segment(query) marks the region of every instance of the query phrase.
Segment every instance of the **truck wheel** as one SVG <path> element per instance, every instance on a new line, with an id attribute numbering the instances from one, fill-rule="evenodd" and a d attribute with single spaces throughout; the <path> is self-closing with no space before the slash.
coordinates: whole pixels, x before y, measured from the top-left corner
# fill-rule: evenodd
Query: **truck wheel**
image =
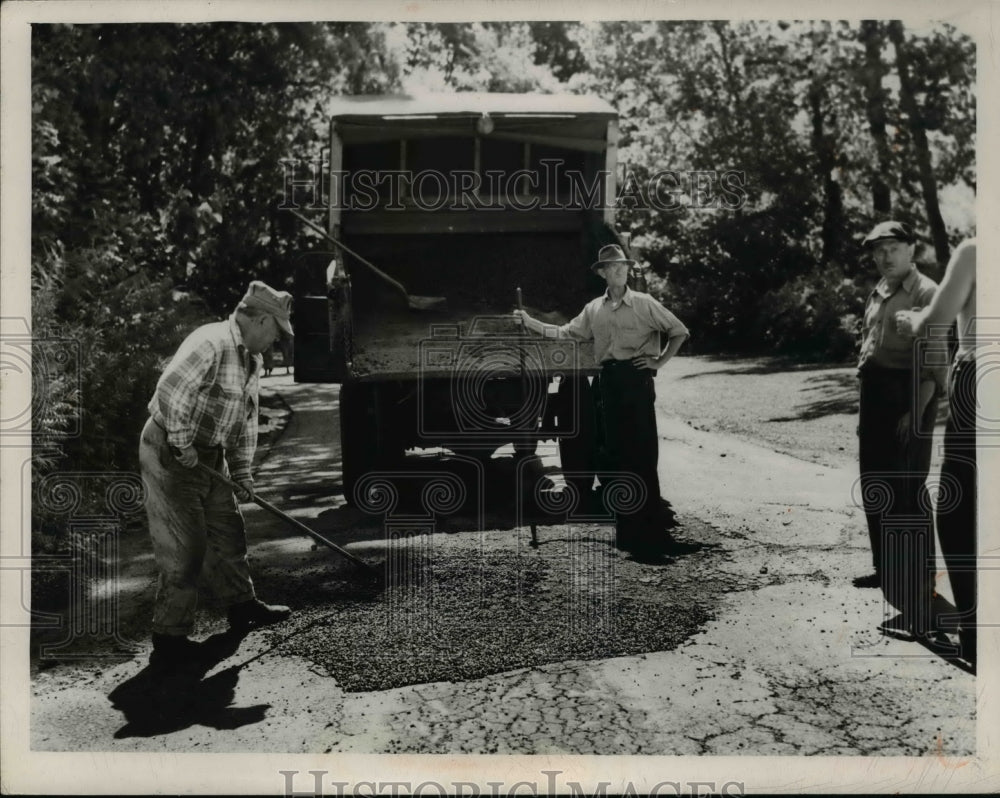
<path id="1" fill-rule="evenodd" d="M 345 383 L 341 386 L 339 402 L 342 478 L 343 495 L 348 504 L 355 505 L 354 491 L 359 479 L 377 467 L 376 447 L 377 433 L 377 416 L 370 387 L 361 383 Z"/>
<path id="2" fill-rule="evenodd" d="M 571 436 L 559 437 L 560 462 L 566 481 L 576 492 L 582 504 L 579 510 L 588 511 L 593 483 L 598 467 L 598 455 L 597 417 L 593 388 L 583 376 L 561 382 L 559 390 L 560 415 L 565 414 L 566 419 L 575 419 L 576 433 Z"/>
<path id="3" fill-rule="evenodd" d="M 354 382 L 342 384 L 340 395 L 340 420 L 343 493 L 348 504 L 355 505 L 354 493 L 357 483 L 368 473 L 381 469 L 398 468 L 405 452 L 404 438 L 401 434 L 399 412 L 390 400 L 392 391 L 380 385 Z"/>

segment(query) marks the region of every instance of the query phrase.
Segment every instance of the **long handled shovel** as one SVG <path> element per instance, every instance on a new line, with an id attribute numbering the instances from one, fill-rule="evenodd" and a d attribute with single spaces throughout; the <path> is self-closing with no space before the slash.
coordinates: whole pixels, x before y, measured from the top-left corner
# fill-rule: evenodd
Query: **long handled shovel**
<path id="1" fill-rule="evenodd" d="M 410 295 L 404 285 L 380 269 L 372 263 L 348 247 L 329 233 L 322 227 L 313 222 L 294 210 L 286 209 L 297 218 L 312 229 L 322 235 L 342 250 L 355 258 L 403 296 L 407 302 L 409 308 L 413 310 L 432 310 L 445 308 L 447 300 L 445 296 L 424 296 Z"/>
<path id="2" fill-rule="evenodd" d="M 260 497 L 254 494 L 253 500 L 256 504 L 315 540 L 338 553 L 349 560 L 373 578 L 378 578 L 380 575 L 379 571 L 328 539 Z M 199 469 L 237 491 L 237 496 L 243 491 L 242 487 L 203 463 L 197 463 Z"/>

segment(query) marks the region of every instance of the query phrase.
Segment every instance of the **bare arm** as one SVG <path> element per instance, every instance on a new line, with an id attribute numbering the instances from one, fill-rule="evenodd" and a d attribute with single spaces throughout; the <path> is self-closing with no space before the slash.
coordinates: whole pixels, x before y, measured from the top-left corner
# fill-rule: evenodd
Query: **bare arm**
<path id="1" fill-rule="evenodd" d="M 525 329 L 547 338 L 570 338 L 581 341 L 592 340 L 592 335 L 586 308 L 568 323 L 563 325 L 557 325 L 543 322 L 530 316 L 527 312 L 521 309 L 514 310 L 512 314 L 514 319 L 519 325 L 523 324 Z"/>
<path id="2" fill-rule="evenodd" d="M 976 245 L 972 242 L 965 242 L 957 248 L 949 262 L 945 275 L 930 304 L 920 312 L 902 311 L 896 314 L 897 325 L 902 333 L 921 336 L 928 325 L 941 324 L 950 324 L 962 309 L 975 285 Z"/>

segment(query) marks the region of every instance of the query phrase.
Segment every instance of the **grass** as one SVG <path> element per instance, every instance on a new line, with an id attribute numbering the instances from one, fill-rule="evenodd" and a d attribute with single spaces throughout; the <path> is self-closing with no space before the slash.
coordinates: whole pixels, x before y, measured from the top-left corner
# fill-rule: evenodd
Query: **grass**
<path id="1" fill-rule="evenodd" d="M 781 358 L 733 358 L 714 356 L 682 356 L 671 361 L 664 369 L 658 382 L 658 397 L 669 410 L 697 429 L 726 432 L 810 462 L 831 466 L 842 466 L 857 462 L 857 444 L 858 387 L 855 366 L 793 363 Z M 946 403 L 941 401 L 938 421 L 940 426 L 946 416 Z"/>

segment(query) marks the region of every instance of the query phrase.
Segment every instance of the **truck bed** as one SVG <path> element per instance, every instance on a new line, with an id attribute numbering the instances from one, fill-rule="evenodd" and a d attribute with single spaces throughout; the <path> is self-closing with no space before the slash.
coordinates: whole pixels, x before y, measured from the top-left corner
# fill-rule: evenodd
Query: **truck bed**
<path id="1" fill-rule="evenodd" d="M 521 372 L 521 349 L 525 355 L 525 366 L 556 373 L 567 368 L 593 370 L 592 345 L 520 333 L 510 314 L 515 305 L 517 287 L 522 289 L 525 308 L 534 317 L 553 324 L 564 324 L 603 288 L 603 282 L 588 269 L 591 253 L 579 231 L 574 233 L 393 235 L 350 237 L 348 245 L 404 285 L 410 295 L 445 297 L 444 309 L 422 311 L 406 309 L 402 296 L 362 264 L 347 258 L 353 293 L 353 376 L 363 380 L 425 376 L 450 377 L 459 369 L 516 374 Z"/>
<path id="2" fill-rule="evenodd" d="M 459 376 L 463 373 L 478 374 L 484 371 L 499 375 L 515 375 L 520 373 L 523 352 L 525 368 L 543 369 L 552 375 L 568 369 L 596 372 L 591 344 L 521 333 L 510 314 L 483 313 L 467 307 L 426 312 L 401 310 L 373 309 L 355 314 L 353 336 L 353 374 L 361 380 Z M 549 323 L 562 324 L 570 319 L 559 311 L 544 311 L 528 307 L 528 313 Z"/>

